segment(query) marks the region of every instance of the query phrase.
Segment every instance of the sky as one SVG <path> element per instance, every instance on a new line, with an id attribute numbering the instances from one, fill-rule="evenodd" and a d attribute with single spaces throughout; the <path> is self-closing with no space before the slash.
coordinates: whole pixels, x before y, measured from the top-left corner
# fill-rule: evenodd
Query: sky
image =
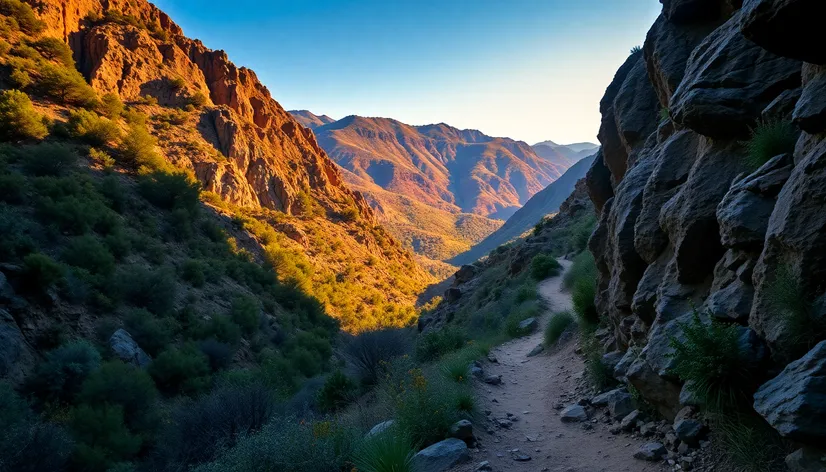
<path id="1" fill-rule="evenodd" d="M 210 49 L 224 49 L 235 64 L 252 68 L 285 109 L 306 109 L 338 119 L 351 115 L 393 118 L 414 125 L 444 122 L 455 127 L 476 129 L 493 136 L 504 136 L 533 143 L 550 139 L 558 143 L 595 142 L 600 120 L 598 103 L 614 74 L 634 46 L 640 45 L 662 6 L 655 0 L 267 0 L 152 0 L 178 23 L 189 37 L 201 39 Z"/>

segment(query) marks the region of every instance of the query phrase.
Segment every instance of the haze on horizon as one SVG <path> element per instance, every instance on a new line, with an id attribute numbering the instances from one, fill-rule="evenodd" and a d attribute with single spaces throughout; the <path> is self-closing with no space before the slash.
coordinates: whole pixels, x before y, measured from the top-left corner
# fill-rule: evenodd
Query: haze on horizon
<path id="1" fill-rule="evenodd" d="M 478 129 L 491 136 L 505 136 L 533 143 L 550 139 L 558 143 L 595 142 L 600 120 L 598 103 L 617 68 L 625 60 L 631 48 L 640 44 L 662 6 L 657 0 L 514 0 L 503 2 L 495 0 L 345 1 L 341 0 L 295 1 L 235 0 L 230 7 L 216 0 L 153 0 L 193 37 L 201 39 L 210 48 L 226 50 L 233 62 L 253 69 L 285 109 L 306 109 L 338 119 L 351 114 L 392 118 L 415 125 L 443 122 L 459 128 Z"/>

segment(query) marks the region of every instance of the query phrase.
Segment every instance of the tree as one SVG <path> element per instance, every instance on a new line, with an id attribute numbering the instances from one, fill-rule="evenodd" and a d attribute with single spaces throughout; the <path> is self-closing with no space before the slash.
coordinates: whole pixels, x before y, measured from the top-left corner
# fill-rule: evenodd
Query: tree
<path id="1" fill-rule="evenodd" d="M 35 110 L 27 94 L 17 90 L 7 90 L 0 93 L 0 140 L 7 141 L 19 139 L 43 139 L 48 133 L 44 117 Z"/>

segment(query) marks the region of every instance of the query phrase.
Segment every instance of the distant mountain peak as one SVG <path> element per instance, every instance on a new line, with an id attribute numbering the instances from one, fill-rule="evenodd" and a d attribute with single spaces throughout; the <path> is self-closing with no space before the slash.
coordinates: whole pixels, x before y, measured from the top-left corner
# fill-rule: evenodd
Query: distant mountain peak
<path id="1" fill-rule="evenodd" d="M 308 128 L 313 129 L 336 121 L 336 120 L 326 115 L 317 115 L 307 110 L 290 110 L 289 112 L 299 123 Z"/>

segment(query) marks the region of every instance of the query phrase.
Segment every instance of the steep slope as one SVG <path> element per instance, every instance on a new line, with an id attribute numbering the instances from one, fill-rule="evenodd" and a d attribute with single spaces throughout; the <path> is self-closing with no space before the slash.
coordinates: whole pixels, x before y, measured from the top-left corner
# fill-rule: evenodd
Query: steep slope
<path id="1" fill-rule="evenodd" d="M 289 113 L 302 125 L 307 128 L 314 129 L 321 126 L 335 122 L 335 120 L 326 115 L 316 115 L 307 110 L 290 110 Z"/>
<path id="2" fill-rule="evenodd" d="M 561 177 L 541 191 L 536 194 L 520 209 L 511 216 L 502 227 L 467 251 L 453 258 L 449 261 L 456 265 L 469 264 L 486 255 L 495 248 L 520 236 L 540 222 L 546 216 L 557 212 L 561 204 L 574 190 L 575 186 L 580 179 L 584 178 L 595 156 L 591 156 L 581 160 L 566 171 Z"/>

